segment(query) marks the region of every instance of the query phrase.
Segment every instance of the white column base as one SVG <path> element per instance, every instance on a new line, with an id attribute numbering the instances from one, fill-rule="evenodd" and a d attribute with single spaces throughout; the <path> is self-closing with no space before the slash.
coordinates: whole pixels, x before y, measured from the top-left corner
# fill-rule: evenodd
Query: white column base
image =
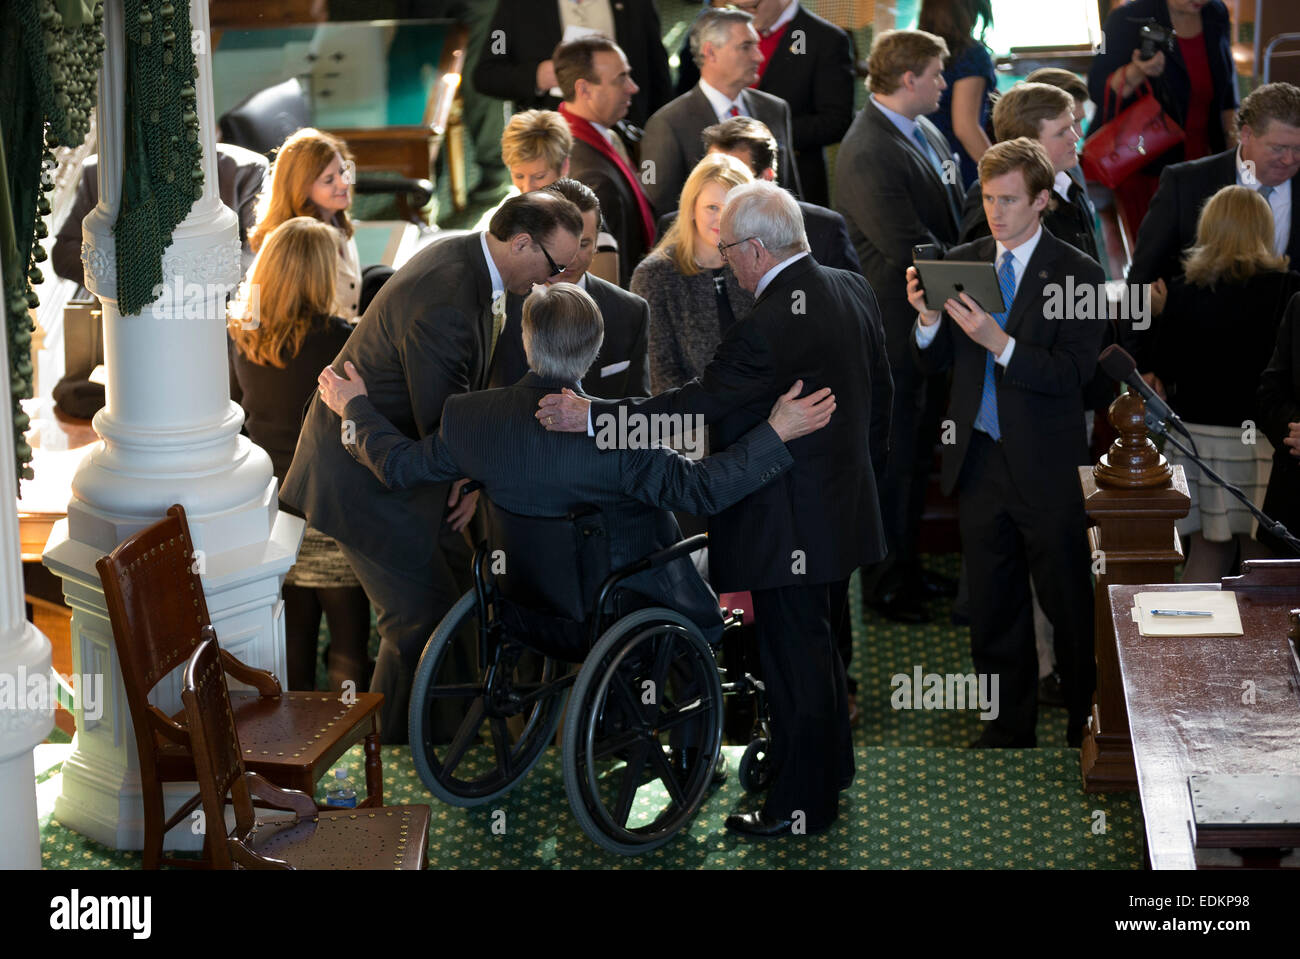
<path id="1" fill-rule="evenodd" d="M 29 708 L 32 704 L 15 701 L 0 710 L 0 810 L 4 811 L 0 819 L 0 870 L 41 868 L 40 843 L 37 815 L 33 749 L 48 736 L 54 725 L 54 702 L 48 702 L 48 708 Z M 23 623 L 15 642 L 0 642 L 0 676 L 12 685 L 18 677 L 31 678 L 42 676 L 47 680 L 46 693 L 53 691 L 48 682 L 51 676 L 51 643 L 30 623 Z M 15 694 L 25 691 L 10 687 Z M 6 560 L 17 560 L 6 553 Z"/>
<path id="2" fill-rule="evenodd" d="M 79 705 L 74 750 L 62 768 L 62 790 L 54 811 L 59 823 L 116 849 L 143 848 L 143 812 L 135 738 L 101 583 L 94 564 L 107 550 L 69 538 L 69 521 L 56 524 L 42 560 L 64 580 L 64 597 L 73 611 L 71 631 L 75 673 L 103 675 L 103 716 L 86 720 Z M 259 501 L 234 514 L 188 516 L 196 550 L 204 549 L 203 543 L 230 541 L 229 526 L 247 528 L 251 515 L 267 512 L 274 522 L 262 542 L 204 554 L 203 584 L 209 611 L 222 647 L 251 666 L 269 670 L 283 680 L 285 673 L 284 619 L 280 588 L 301 543 L 305 522 L 276 509 L 277 483 L 272 479 Z M 181 708 L 180 691 L 183 666 L 179 666 L 155 688 L 149 701 L 170 716 Z M 183 824 L 168 833 L 165 849 L 200 849 L 203 838 Z M 155 521 L 158 517 L 127 521 L 97 512 L 120 540 Z M 195 785 L 166 786 L 165 814 L 169 815 L 198 789 Z M 85 504 L 75 502 L 70 509 L 90 510 Z"/>

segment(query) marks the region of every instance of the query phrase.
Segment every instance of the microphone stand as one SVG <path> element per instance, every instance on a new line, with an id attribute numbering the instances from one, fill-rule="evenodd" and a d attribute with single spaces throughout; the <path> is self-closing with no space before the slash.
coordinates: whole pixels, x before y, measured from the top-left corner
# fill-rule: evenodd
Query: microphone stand
<path id="1" fill-rule="evenodd" d="M 1273 520 L 1265 514 L 1237 487 L 1229 483 L 1210 468 L 1199 456 L 1180 443 L 1172 434 L 1165 422 L 1155 417 L 1154 422 L 1148 418 L 1147 426 L 1163 437 L 1198 466 L 1200 470 L 1214 482 L 1237 498 L 1259 521 L 1261 526 L 1289 546 L 1296 554 L 1300 556 L 1300 541 L 1281 522 Z"/>

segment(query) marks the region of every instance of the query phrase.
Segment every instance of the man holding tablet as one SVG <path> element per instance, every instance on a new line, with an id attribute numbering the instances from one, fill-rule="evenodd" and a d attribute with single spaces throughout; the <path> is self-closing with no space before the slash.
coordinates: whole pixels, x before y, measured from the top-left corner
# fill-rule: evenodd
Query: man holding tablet
<path id="1" fill-rule="evenodd" d="M 999 710 L 974 747 L 1031 747 L 1036 745 L 1037 663 L 1030 598 L 1031 574 L 1043 609 L 1055 627 L 1055 649 L 1069 714 L 1068 745 L 1079 746 L 1096 678 L 1093 656 L 1093 603 L 1085 517 L 1076 467 L 1089 463 L 1083 416 L 1083 387 L 1093 376 L 1105 319 L 1095 308 L 1076 315 L 1068 303 L 1063 317 L 1047 307 L 1073 276 L 1074 286 L 1102 284 L 1105 274 L 1094 260 L 1051 235 L 1040 223 L 1053 189 L 1054 169 L 1042 145 L 1025 137 L 993 145 L 978 163 L 984 208 L 992 236 L 950 250 L 947 259 L 993 263 L 1006 311 L 990 315 L 967 292 L 930 310 L 915 267 L 908 269 L 908 300 L 919 312 L 913 335 L 915 356 L 925 373 L 954 370 L 949 413 L 956 426 L 955 442 L 943 448 L 942 491 L 958 493 L 960 530 L 970 590 L 972 654 L 977 673 L 999 676 Z"/>

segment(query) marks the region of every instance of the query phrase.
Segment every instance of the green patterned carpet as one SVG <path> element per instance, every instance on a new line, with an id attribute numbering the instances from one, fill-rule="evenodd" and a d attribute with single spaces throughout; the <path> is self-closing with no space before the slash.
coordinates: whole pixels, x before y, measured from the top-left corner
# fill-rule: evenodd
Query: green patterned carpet
<path id="1" fill-rule="evenodd" d="M 710 793 L 691 827 L 658 851 L 633 859 L 604 853 L 582 833 L 567 805 L 558 750 L 553 747 L 516 790 L 494 803 L 470 811 L 449 807 L 434 799 L 419 780 L 405 746 L 383 748 L 385 799 L 390 804 L 431 804 L 430 863 L 435 868 L 607 868 L 640 869 L 683 868 L 1140 869 L 1142 822 L 1136 794 L 1089 796 L 1081 792 L 1078 751 L 1064 748 L 1064 712 L 1040 709 L 1039 750 L 974 751 L 962 748 L 980 733 L 976 712 L 893 710 L 889 677 L 921 666 L 928 673 L 970 672 L 968 630 L 948 625 L 949 603 L 934 602 L 935 622 L 925 627 L 902 627 L 863 612 L 855 579 L 852 591 L 855 648 L 851 673 L 860 680 L 859 703 L 863 716 L 855 730 L 857 779 L 842 797 L 839 821 L 824 835 L 747 843 L 724 831 L 726 815 L 754 808 L 758 800 L 742 792 L 734 773 L 743 747 L 726 746 L 732 772 L 725 785 Z M 58 788 L 57 761 L 38 777 L 44 862 L 47 868 L 139 868 L 139 853 L 110 850 L 61 826 L 50 814 Z M 364 781 L 360 746 L 345 762 L 355 783 Z M 955 576 L 957 556 L 928 557 L 933 567 Z M 501 823 L 504 812 L 504 834 L 493 833 L 493 822 Z"/>

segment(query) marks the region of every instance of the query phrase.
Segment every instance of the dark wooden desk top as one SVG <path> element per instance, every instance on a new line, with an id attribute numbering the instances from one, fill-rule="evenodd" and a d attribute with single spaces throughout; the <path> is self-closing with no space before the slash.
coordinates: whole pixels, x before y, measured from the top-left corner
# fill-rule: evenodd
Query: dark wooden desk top
<path id="1" fill-rule="evenodd" d="M 1243 637 L 1141 637 L 1131 615 L 1134 595 L 1140 592 L 1220 589 L 1218 584 L 1110 586 L 1109 593 L 1144 816 L 1149 859 L 1153 870 L 1243 866 L 1242 857 L 1228 850 L 1194 850 L 1191 826 L 1192 812 L 1186 779 L 1192 773 L 1300 773 L 1300 685 L 1287 638 L 1289 609 L 1300 606 L 1300 568 L 1295 568 L 1290 584 L 1247 586 L 1243 576 L 1230 586 L 1237 595 L 1244 633 Z M 1300 850 L 1282 858 L 1281 866 L 1300 869 Z M 1248 683 L 1253 683 L 1254 704 L 1243 703 Z"/>

